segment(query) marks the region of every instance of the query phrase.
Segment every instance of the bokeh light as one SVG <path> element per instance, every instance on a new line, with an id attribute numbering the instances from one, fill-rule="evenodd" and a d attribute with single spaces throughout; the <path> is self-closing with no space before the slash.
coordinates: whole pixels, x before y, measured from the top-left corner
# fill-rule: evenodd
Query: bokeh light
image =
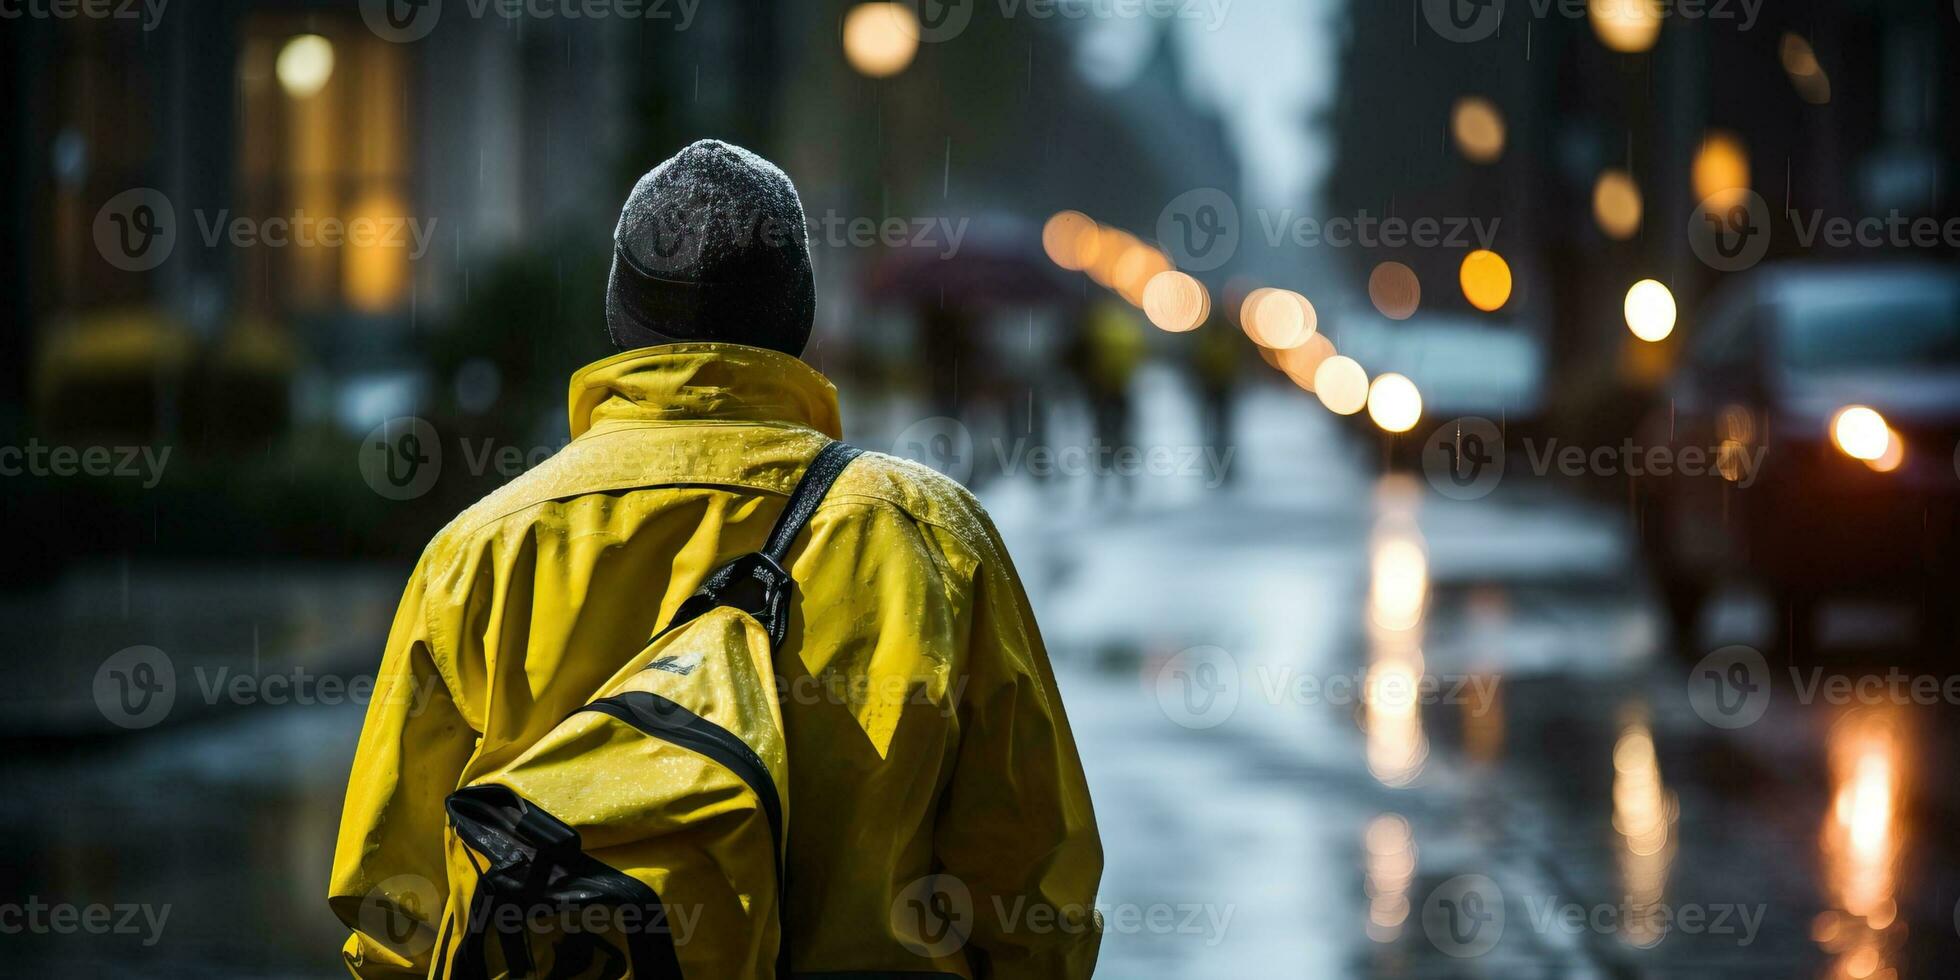
<path id="1" fill-rule="evenodd" d="M 1210 301 L 1207 289 L 1197 280 L 1188 274 L 1173 270 L 1165 270 L 1154 275 L 1144 287 L 1142 307 L 1148 319 L 1157 327 L 1169 332 L 1185 332 L 1196 328 L 1204 323 L 1210 312 Z"/>
<path id="2" fill-rule="evenodd" d="M 1131 237 L 1127 246 L 1110 269 L 1110 287 L 1133 305 L 1142 307 L 1144 288 L 1155 275 L 1172 268 L 1172 263 L 1162 251 Z"/>
<path id="3" fill-rule="evenodd" d="M 1676 303 L 1670 291 L 1664 284 L 1652 279 L 1643 279 L 1633 285 L 1627 292 L 1624 303 L 1624 318 L 1632 333 L 1642 341 L 1657 342 L 1671 334 L 1676 320 Z"/>
<path id="4" fill-rule="evenodd" d="M 1625 170 L 1608 169 L 1601 172 L 1595 183 L 1592 200 L 1594 218 L 1603 233 L 1616 240 L 1626 240 L 1638 232 L 1642 220 L 1643 200 L 1637 184 Z"/>
<path id="5" fill-rule="evenodd" d="M 1903 438 L 1895 431 L 1888 431 L 1888 437 L 1885 448 L 1878 458 L 1864 461 L 1869 468 L 1878 473 L 1889 473 L 1898 469 L 1904 461 L 1905 447 Z"/>
<path id="6" fill-rule="evenodd" d="M 1385 431 L 1396 433 L 1406 432 L 1416 425 L 1421 416 L 1421 396 L 1415 385 L 1403 375 L 1391 372 L 1380 375 L 1368 386 L 1367 409 L 1372 420 Z"/>
<path id="7" fill-rule="evenodd" d="M 1241 308 L 1242 327 L 1253 341 L 1263 347 L 1278 351 L 1297 348 L 1317 333 L 1317 311 L 1304 296 L 1291 290 L 1263 287 L 1249 293 Z"/>
<path id="8" fill-rule="evenodd" d="M 1337 354 L 1322 361 L 1316 369 L 1313 378 L 1313 389 L 1325 407 L 1339 415 L 1354 415 L 1366 405 L 1368 398 L 1368 380 L 1365 370 L 1353 359 Z"/>
<path id="9" fill-rule="evenodd" d="M 1323 362 L 1337 353 L 1333 344 L 1324 335 L 1316 333 L 1299 346 L 1290 349 L 1272 352 L 1274 365 L 1282 371 L 1297 385 L 1307 391 L 1315 391 L 1314 380 L 1315 373 Z"/>
<path id="10" fill-rule="evenodd" d="M 1043 227 L 1042 240 L 1044 249 L 1049 258 L 1062 268 L 1077 271 L 1086 269 L 1096 257 L 1099 232 L 1095 222 L 1079 211 L 1065 210 L 1050 217 Z"/>
<path id="11" fill-rule="evenodd" d="M 1588 9 L 1592 28 L 1602 44 L 1614 51 L 1625 53 L 1645 52 L 1654 46 L 1662 25 L 1661 0 L 1590 0 Z"/>
<path id="12" fill-rule="evenodd" d="M 907 4 L 899 2 L 867 2 L 853 7 L 845 16 L 842 33 L 844 52 L 851 66 L 864 75 L 875 78 L 890 77 L 905 69 L 914 58 L 919 43 L 920 27 L 916 15 Z"/>
<path id="13" fill-rule="evenodd" d="M 1693 186 L 1698 201 L 1706 200 L 1727 191 L 1745 190 L 1750 187 L 1748 154 L 1739 137 L 1726 131 L 1712 130 L 1706 134 L 1694 160 L 1692 171 Z"/>
<path id="14" fill-rule="evenodd" d="M 1889 445 L 1893 440 L 1889 427 L 1881 415 L 1871 408 L 1859 404 L 1841 409 L 1834 417 L 1831 424 L 1832 438 L 1845 454 L 1860 460 L 1875 461 L 1883 458 Z"/>
<path id="15" fill-rule="evenodd" d="M 1511 295 L 1513 283 L 1511 271 L 1506 261 L 1494 251 L 1479 249 L 1467 254 L 1460 266 L 1459 277 L 1464 296 L 1475 308 L 1485 312 L 1495 312 L 1506 303 Z"/>
<path id="16" fill-rule="evenodd" d="M 275 63 L 275 74 L 282 88 L 293 98 L 306 98 L 319 92 L 330 80 L 335 64 L 335 51 L 331 41 L 317 34 L 301 34 L 290 38 L 280 50 Z"/>
<path id="17" fill-rule="evenodd" d="M 1372 303 L 1384 316 L 1396 320 L 1405 320 L 1414 314 L 1420 305 L 1420 284 L 1415 274 L 1408 266 L 1396 261 L 1386 261 L 1377 265 L 1371 272 L 1368 283 L 1368 291 Z"/>
<path id="18" fill-rule="evenodd" d="M 1780 59 L 1800 97 L 1814 105 L 1828 104 L 1831 97 L 1831 85 L 1827 74 L 1823 69 L 1810 43 L 1803 37 L 1794 33 L 1784 33 L 1779 44 Z"/>
<path id="19" fill-rule="evenodd" d="M 1501 156 L 1505 147 L 1506 129 L 1502 114 L 1490 100 L 1481 96 L 1465 96 L 1456 100 L 1451 111 L 1451 132 L 1456 145 L 1465 158 L 1477 163 L 1492 163 Z"/>
<path id="20" fill-rule="evenodd" d="M 1107 288 L 1114 288 L 1116 266 L 1133 248 L 1140 244 L 1135 237 L 1120 229 L 1099 225 L 1094 237 L 1093 256 L 1085 270 L 1094 282 Z"/>

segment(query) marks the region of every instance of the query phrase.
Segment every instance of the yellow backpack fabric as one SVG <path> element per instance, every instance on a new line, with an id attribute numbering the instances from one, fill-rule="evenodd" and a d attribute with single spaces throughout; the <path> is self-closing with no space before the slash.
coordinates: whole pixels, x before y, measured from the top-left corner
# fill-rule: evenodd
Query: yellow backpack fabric
<path id="1" fill-rule="evenodd" d="M 583 706 L 507 766 L 453 793 L 447 803 L 452 832 L 478 870 L 448 975 L 459 980 L 501 977 L 769 978 L 789 976 L 782 922 L 789 766 L 773 655 L 788 629 L 788 594 L 794 584 L 783 566 L 791 545 L 831 483 L 860 451 L 837 441 L 820 451 L 797 486 L 762 551 L 739 557 L 719 568 L 661 631 Z"/>

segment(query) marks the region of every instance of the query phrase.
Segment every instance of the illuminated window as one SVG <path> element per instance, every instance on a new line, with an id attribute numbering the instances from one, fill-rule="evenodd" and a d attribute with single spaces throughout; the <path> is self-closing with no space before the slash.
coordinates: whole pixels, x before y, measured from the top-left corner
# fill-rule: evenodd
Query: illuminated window
<path id="1" fill-rule="evenodd" d="M 242 307 L 261 312 L 330 312 L 385 313 L 405 308 L 411 289 L 413 243 L 408 188 L 408 69 L 401 49 L 349 23 L 262 13 L 248 19 L 238 63 L 239 104 L 237 217 L 252 222 L 261 236 L 267 231 L 294 239 L 290 245 L 240 248 L 238 292 Z M 339 235 L 338 244 L 322 242 L 322 233 Z"/>

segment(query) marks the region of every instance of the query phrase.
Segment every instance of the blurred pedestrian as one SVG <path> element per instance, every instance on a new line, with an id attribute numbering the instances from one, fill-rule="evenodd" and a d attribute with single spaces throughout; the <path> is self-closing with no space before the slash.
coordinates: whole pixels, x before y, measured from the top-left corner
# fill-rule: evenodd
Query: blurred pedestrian
<path id="1" fill-rule="evenodd" d="M 799 358 L 811 330 L 815 296 L 800 200 L 783 172 L 742 148 L 706 140 L 691 145 L 640 179 L 620 216 L 605 318 L 620 353 L 582 368 L 570 381 L 571 444 L 453 520 L 422 554 L 391 631 L 350 778 L 331 880 L 332 909 L 354 930 L 343 957 L 356 976 L 462 976 L 633 960 L 633 976 L 663 975 L 639 959 L 659 953 L 688 976 L 872 975 L 1088 978 L 1102 930 L 1093 908 L 1103 859 L 1084 778 L 1039 632 L 998 534 L 970 493 L 921 465 L 841 447 L 836 390 Z M 627 947 L 552 948 L 532 924 L 485 923 L 486 897 L 586 901 L 650 895 L 659 916 L 622 940 Z M 660 898 L 690 889 L 754 917 L 735 933 L 684 929 L 697 909 Z M 659 660 L 635 661 L 713 614 L 728 630 Z M 777 849 L 732 851 L 737 830 L 765 825 Z M 597 768 L 624 748 L 645 764 Z M 594 698 L 623 686 L 662 698 Z"/>
<path id="2" fill-rule="evenodd" d="M 1243 346 L 1238 334 L 1221 313 L 1215 311 L 1197 331 L 1193 342 L 1191 368 L 1203 415 L 1203 437 L 1206 448 L 1217 454 L 1224 454 L 1231 446 L 1235 388 L 1243 353 Z M 1230 482 L 1230 467 L 1220 473 L 1223 481 Z"/>
<path id="3" fill-rule="evenodd" d="M 1131 445 L 1132 402 L 1129 385 L 1145 355 L 1143 331 L 1130 309 L 1110 297 L 1100 297 L 1085 308 L 1074 348 L 1069 359 L 1089 409 L 1094 444 L 1091 459 L 1119 459 L 1122 450 Z M 1106 465 L 1098 470 L 1099 486 L 1114 481 L 1119 492 L 1126 490 L 1122 476 Z"/>

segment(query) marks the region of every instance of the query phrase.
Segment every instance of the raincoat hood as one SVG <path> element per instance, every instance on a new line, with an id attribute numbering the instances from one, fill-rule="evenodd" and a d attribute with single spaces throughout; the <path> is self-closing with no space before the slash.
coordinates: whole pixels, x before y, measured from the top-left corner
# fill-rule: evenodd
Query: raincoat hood
<path id="1" fill-rule="evenodd" d="M 726 343 L 684 343 L 630 350 L 589 364 L 572 375 L 569 396 L 569 427 L 573 438 L 621 426 L 653 422 L 789 423 L 814 429 L 833 439 L 842 437 L 836 389 L 825 377 L 796 357 L 766 349 Z"/>

